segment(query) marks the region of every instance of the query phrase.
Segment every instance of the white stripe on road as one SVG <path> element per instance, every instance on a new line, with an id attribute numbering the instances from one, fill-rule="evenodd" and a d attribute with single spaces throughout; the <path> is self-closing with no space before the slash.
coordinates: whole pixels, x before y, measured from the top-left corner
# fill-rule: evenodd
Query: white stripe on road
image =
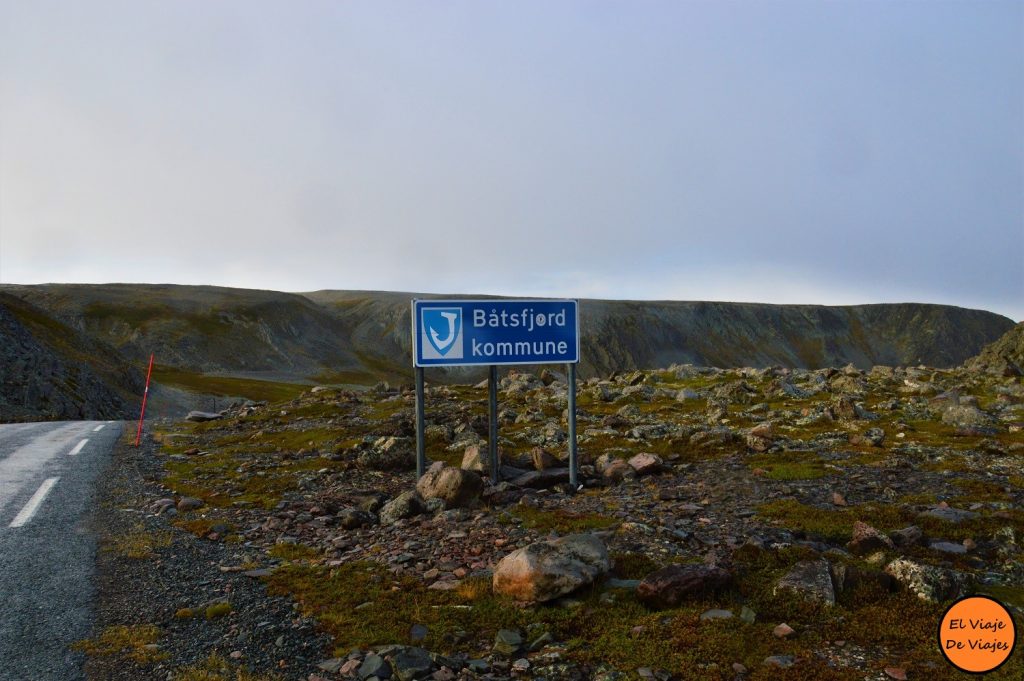
<path id="1" fill-rule="evenodd" d="M 54 458 L 67 453 L 70 445 L 76 442 L 92 429 L 97 424 L 86 422 L 76 422 L 63 425 L 57 424 L 46 424 L 42 427 L 50 429 L 39 434 L 33 433 L 34 437 L 27 443 L 0 459 L 0 513 L 20 494 L 25 486 L 44 478 L 46 467 Z M 0 445 L 8 441 L 8 426 L 0 424 Z"/>
<path id="2" fill-rule="evenodd" d="M 14 528 L 21 527 L 30 521 L 36 513 L 47 495 L 60 479 L 59 477 L 55 477 L 46 479 L 24 507 L 18 514 L 10 524 L 9 527 Z"/>
<path id="3" fill-rule="evenodd" d="M 76 455 L 81 452 L 90 439 L 86 438 L 81 440 L 68 454 L 70 456 Z"/>
<path id="4" fill-rule="evenodd" d="M 100 424 L 93 429 L 93 432 L 98 432 L 104 428 L 106 424 Z"/>

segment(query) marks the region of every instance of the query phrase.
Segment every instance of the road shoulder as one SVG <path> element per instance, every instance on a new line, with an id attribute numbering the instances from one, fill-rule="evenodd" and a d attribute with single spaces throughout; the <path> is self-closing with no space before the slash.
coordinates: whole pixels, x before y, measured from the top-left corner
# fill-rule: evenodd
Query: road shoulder
<path id="1" fill-rule="evenodd" d="M 259 551 L 246 547 L 237 534 L 204 532 L 202 513 L 181 514 L 155 513 L 155 502 L 171 494 L 159 484 L 163 456 L 148 438 L 136 449 L 125 436 L 116 444 L 108 472 L 99 485 L 95 525 L 98 538 L 96 574 L 97 598 L 95 623 L 91 638 L 77 645 L 87 653 L 86 678 L 100 680 L 235 679 L 240 670 L 255 679 L 306 679 L 329 652 L 328 638 L 316 633 L 313 622 L 298 615 L 290 599 L 268 596 L 261 580 L 242 569 L 258 566 Z"/>

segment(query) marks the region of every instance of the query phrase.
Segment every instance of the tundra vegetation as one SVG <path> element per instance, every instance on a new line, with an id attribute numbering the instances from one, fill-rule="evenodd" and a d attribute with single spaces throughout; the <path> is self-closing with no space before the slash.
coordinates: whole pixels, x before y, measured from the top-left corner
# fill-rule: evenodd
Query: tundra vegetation
<path id="1" fill-rule="evenodd" d="M 306 668 L 286 670 L 284 678 L 347 678 L 384 666 L 399 678 L 670 679 L 959 679 L 940 654 L 935 634 L 942 611 L 960 594 L 986 592 L 1020 615 L 1024 606 L 1024 509 L 1024 386 L 1013 366 L 956 368 L 720 369 L 675 365 L 666 369 L 628 372 L 582 382 L 578 396 L 582 490 L 570 490 L 560 476 L 566 457 L 566 385 L 560 373 L 506 373 L 499 388 L 501 483 L 470 484 L 471 498 L 456 495 L 487 454 L 486 386 L 434 384 L 426 393 L 428 459 L 467 471 L 443 478 L 458 491 L 416 482 L 414 467 L 413 392 L 381 383 L 367 391 L 313 388 L 285 401 L 237 404 L 212 422 L 163 422 L 147 445 L 161 467 L 148 492 L 150 513 L 183 540 L 222 547 L 224 571 L 244 570 L 264 582 L 267 598 L 287 598 L 334 643 Z M 607 566 L 571 590 L 519 603 L 496 586 L 510 554 L 539 547 L 561 560 L 554 538 L 594 535 L 607 550 Z M 222 647 L 176 668 L 183 678 L 232 678 L 243 670 Z M 181 613 L 177 603 L 166 612 L 199 627 L 245 616 L 245 608 Z M 990 678 L 1021 679 L 1024 669 L 1018 653 Z M 168 550 L 156 541 L 138 553 L 159 556 Z M 559 576 L 576 585 L 574 568 Z"/>

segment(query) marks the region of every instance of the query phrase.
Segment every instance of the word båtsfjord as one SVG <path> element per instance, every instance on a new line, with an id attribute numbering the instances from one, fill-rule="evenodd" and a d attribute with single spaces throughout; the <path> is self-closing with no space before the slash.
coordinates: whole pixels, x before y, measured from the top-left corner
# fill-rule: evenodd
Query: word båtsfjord
<path id="1" fill-rule="evenodd" d="M 490 312 L 480 309 L 473 310 L 473 327 L 478 328 L 482 327 L 499 328 L 519 328 L 531 333 L 537 328 L 550 327 L 567 327 L 566 310 L 551 313 L 535 312 L 531 307 L 511 313 L 507 310 L 497 311 L 492 309 Z M 568 355 L 570 348 L 568 342 L 564 340 L 482 342 L 474 338 L 471 342 L 471 354 L 476 357 L 501 357 L 531 355 Z"/>
<path id="2" fill-rule="evenodd" d="M 565 309 L 552 313 L 534 312 L 532 308 L 527 308 L 520 311 L 511 313 L 507 310 L 498 311 L 493 309 L 489 312 L 481 309 L 473 310 L 473 327 L 510 328 L 520 327 L 532 333 L 536 327 L 555 326 L 566 327 L 567 323 Z"/>

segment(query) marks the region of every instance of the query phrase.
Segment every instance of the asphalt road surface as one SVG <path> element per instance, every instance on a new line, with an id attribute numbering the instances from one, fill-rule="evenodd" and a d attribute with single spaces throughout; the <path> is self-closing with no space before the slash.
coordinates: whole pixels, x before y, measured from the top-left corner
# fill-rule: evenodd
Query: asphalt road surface
<path id="1" fill-rule="evenodd" d="M 87 522 L 94 503 L 95 481 L 107 465 L 114 444 L 122 430 L 121 422 L 76 422 L 0 424 L 0 681 L 81 680 L 82 654 L 69 650 L 68 645 L 90 635 L 94 592 L 95 539 Z"/>

